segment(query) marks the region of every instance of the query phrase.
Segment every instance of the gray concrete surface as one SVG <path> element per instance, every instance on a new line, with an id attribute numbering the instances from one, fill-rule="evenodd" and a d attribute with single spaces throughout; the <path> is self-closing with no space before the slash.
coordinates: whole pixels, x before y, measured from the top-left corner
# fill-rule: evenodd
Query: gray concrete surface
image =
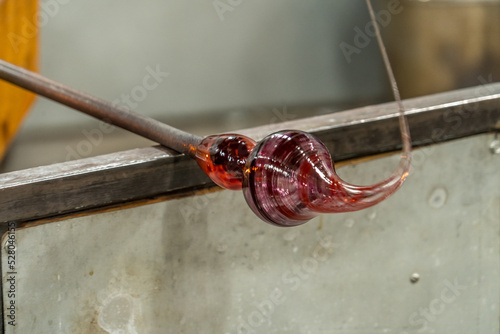
<path id="1" fill-rule="evenodd" d="M 240 193 L 224 191 L 66 220 L 16 231 L 17 245 L 16 284 L 17 326 L 6 326 L 6 333 L 291 333 L 299 334 L 422 333 L 498 333 L 500 309 L 500 173 L 500 155 L 491 153 L 489 146 L 494 137 L 488 134 L 423 148 L 414 152 L 413 171 L 402 189 L 391 198 L 371 209 L 349 214 L 324 215 L 301 227 L 289 229 L 273 227 L 258 220 L 247 207 Z M 397 155 L 339 168 L 340 176 L 353 183 L 370 184 L 382 179 L 397 165 Z M 2 246 L 3 281 L 7 279 L 7 254 Z M 8 285 L 4 285 L 4 305 L 10 301 L 7 296 Z"/>

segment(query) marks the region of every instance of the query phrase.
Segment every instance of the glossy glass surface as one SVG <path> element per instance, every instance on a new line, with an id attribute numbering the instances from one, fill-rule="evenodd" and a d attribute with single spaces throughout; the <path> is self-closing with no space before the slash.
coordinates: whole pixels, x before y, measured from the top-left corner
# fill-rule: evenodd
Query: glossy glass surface
<path id="1" fill-rule="evenodd" d="M 198 164 L 207 175 L 218 185 L 224 188 L 232 190 L 238 190 L 242 188 L 243 172 L 248 156 L 255 146 L 256 142 L 250 138 L 241 135 L 233 134 L 226 134 L 224 135 L 215 135 L 204 138 L 198 146 L 195 156 Z"/>
<path id="2" fill-rule="evenodd" d="M 199 166 L 219 185 L 227 189 L 235 190 L 243 188 L 245 198 L 250 207 L 262 220 L 278 226 L 296 226 L 304 223 L 321 213 L 334 213 L 360 210 L 377 204 L 395 192 L 402 184 L 408 174 L 409 160 L 406 154 L 402 156 L 400 166 L 393 175 L 386 180 L 372 186 L 354 186 L 340 179 L 336 173 L 330 153 L 320 140 L 313 135 L 300 131 L 291 130 L 278 132 L 267 136 L 255 146 L 255 142 L 247 137 L 234 134 L 210 136 L 204 139 L 198 148 L 196 156 Z"/>
<path id="3" fill-rule="evenodd" d="M 254 212 L 262 219 L 272 224 L 280 226 L 293 226 L 302 224 L 321 213 L 332 213 L 354 211 L 360 210 L 376 204 L 389 196 L 400 187 L 407 175 L 404 171 L 399 170 L 388 179 L 378 184 L 371 186 L 357 186 L 349 184 L 340 179 L 336 173 L 329 152 L 319 139 L 307 133 L 299 131 L 283 131 L 271 135 L 262 140 L 251 153 L 245 169 L 244 194 L 247 202 Z"/>

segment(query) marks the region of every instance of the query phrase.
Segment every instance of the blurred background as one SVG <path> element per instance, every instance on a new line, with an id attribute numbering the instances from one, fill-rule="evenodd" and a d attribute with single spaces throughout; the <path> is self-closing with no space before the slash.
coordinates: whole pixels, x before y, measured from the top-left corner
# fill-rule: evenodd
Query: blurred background
<path id="1" fill-rule="evenodd" d="M 391 94 L 364 0 L 277 0 L 273 1 L 255 0 L 197 0 L 185 1 L 145 0 L 138 2 L 83 0 L 41 0 L 41 48 L 40 71 L 45 76 L 185 130 L 204 135 L 313 116 L 391 100 Z M 500 1 L 413 1 L 379 0 L 374 3 L 403 97 L 412 97 L 497 81 L 499 74 Z M 39 97 L 0 167 L 0 172 L 5 172 L 151 145 L 155 144 L 120 129 L 105 130 L 98 120 Z"/>

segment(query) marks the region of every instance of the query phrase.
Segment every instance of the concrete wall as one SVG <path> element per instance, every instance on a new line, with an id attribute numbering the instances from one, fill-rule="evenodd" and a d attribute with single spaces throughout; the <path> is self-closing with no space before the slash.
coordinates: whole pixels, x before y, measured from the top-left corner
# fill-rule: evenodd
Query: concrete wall
<path id="1" fill-rule="evenodd" d="M 489 146 L 495 135 L 485 134 L 415 150 L 412 172 L 402 188 L 394 195 L 375 207 L 352 213 L 323 215 L 304 225 L 288 229 L 271 226 L 259 220 L 248 208 L 240 192 L 223 191 L 75 218 L 16 230 L 16 298 L 8 297 L 9 284 L 4 284 L 4 305 L 17 304 L 16 326 L 5 325 L 6 333 L 187 333 L 241 334 L 245 333 L 338 334 L 499 333 L 500 219 L 500 155 L 490 153 Z M 339 167 L 339 174 L 348 181 L 359 184 L 374 184 L 397 165 L 398 154 L 362 163 Z M 9 272 L 6 247 L 2 247 L 3 273 Z"/>

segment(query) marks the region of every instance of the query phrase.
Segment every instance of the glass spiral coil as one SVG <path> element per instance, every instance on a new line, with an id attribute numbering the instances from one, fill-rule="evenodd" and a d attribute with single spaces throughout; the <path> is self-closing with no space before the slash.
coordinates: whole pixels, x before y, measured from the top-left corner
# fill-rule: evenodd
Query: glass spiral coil
<path id="1" fill-rule="evenodd" d="M 319 139 L 309 133 L 292 130 L 271 134 L 256 144 L 253 140 L 245 136 L 232 134 L 206 137 L 201 143 L 196 154 L 198 163 L 214 182 L 223 188 L 235 190 L 242 189 L 246 200 L 253 212 L 263 220 L 276 226 L 296 226 L 304 223 L 321 213 L 333 213 L 355 211 L 375 205 L 391 195 L 401 186 L 408 174 L 410 162 L 407 154 L 403 154 L 400 166 L 393 175 L 386 180 L 372 186 L 356 186 L 348 183 L 339 178 L 335 171 L 334 164 L 327 149 Z"/>

